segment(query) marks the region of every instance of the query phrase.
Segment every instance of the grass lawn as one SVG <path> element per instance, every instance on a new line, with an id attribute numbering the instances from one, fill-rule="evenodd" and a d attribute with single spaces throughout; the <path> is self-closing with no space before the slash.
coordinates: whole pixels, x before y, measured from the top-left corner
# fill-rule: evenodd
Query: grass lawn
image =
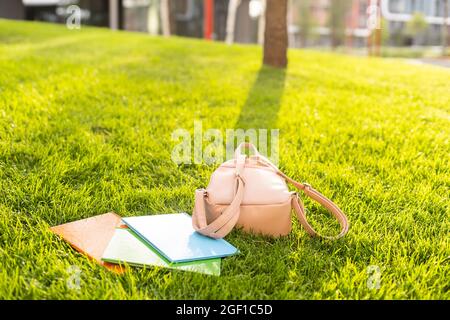
<path id="1" fill-rule="evenodd" d="M 410 65 L 402 61 L 348 56 L 310 51 L 290 50 L 287 72 L 261 67 L 261 49 L 255 46 L 235 46 L 178 38 L 164 38 L 92 28 L 72 31 L 62 26 L 0 20 L 0 299 L 65 299 L 69 298 L 126 299 L 206 298 L 345 299 L 450 299 L 449 199 L 450 191 L 450 70 L 429 66 Z M 177 165 L 171 161 L 172 132 L 180 127 L 193 131 L 194 120 L 203 120 L 203 128 L 280 128 L 280 168 L 294 178 L 310 183 L 341 206 L 351 221 L 350 233 L 339 241 L 331 242 L 310 238 L 295 220 L 291 236 L 276 240 L 234 231 L 226 238 L 240 249 L 242 254 L 223 260 L 221 277 L 151 268 L 129 270 L 123 275 L 115 275 L 78 254 L 48 230 L 51 226 L 111 211 L 127 216 L 157 213 L 192 212 L 194 189 L 206 185 L 216 165 Z M 323 210 L 307 201 L 313 226 L 324 232 L 335 233 L 339 227 Z M 72 289 L 66 283 L 73 275 L 74 265 L 80 270 L 80 290 Z M 380 288 L 370 289 L 367 284 L 376 280 L 371 272 L 375 267 L 381 271 Z"/>

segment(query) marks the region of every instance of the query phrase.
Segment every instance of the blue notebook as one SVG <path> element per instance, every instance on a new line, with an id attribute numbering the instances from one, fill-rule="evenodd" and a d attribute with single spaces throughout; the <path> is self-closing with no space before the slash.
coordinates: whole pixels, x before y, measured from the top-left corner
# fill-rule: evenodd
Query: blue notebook
<path id="1" fill-rule="evenodd" d="M 144 240 L 159 252 L 163 256 L 172 262 L 183 262 L 208 259 L 229 256 L 237 253 L 238 251 L 235 247 L 223 239 L 213 239 L 202 235 L 196 232 L 192 227 L 191 216 L 185 213 L 177 214 L 165 214 L 122 218 L 124 223 Z"/>
<path id="2" fill-rule="evenodd" d="M 219 276 L 220 274 L 221 259 L 219 258 L 204 260 L 200 260 L 181 263 L 171 263 L 163 257 L 151 246 L 128 228 L 117 228 L 102 256 L 102 261 L 103 261 L 115 264 L 126 264 L 139 267 L 150 266 L 162 267 Z"/>

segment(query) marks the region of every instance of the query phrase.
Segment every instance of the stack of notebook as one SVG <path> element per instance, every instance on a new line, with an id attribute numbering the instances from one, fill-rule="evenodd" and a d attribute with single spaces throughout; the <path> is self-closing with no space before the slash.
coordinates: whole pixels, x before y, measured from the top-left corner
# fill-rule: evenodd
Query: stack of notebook
<path id="1" fill-rule="evenodd" d="M 239 251 L 224 239 L 213 239 L 202 235 L 194 231 L 191 222 L 191 216 L 185 213 L 153 215 L 123 218 L 113 213 L 109 213 L 98 216 L 65 224 L 50 229 L 67 241 L 76 249 L 110 269 L 117 272 L 122 272 L 125 265 L 138 266 L 156 266 L 215 275 L 220 275 L 221 258 L 235 254 Z"/>

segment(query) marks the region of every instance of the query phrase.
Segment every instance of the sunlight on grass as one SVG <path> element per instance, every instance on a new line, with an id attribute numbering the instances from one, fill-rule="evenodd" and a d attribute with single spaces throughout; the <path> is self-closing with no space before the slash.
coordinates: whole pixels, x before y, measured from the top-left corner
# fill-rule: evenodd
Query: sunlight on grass
<path id="1" fill-rule="evenodd" d="M 449 264 L 450 126 L 450 70 L 426 66 L 413 66 L 394 59 L 374 59 L 298 50 L 289 51 L 290 66 L 285 72 L 261 68 L 261 49 L 255 46 L 234 46 L 177 38 L 166 39 L 144 35 L 91 28 L 71 32 L 60 25 L 0 21 L 0 299 L 30 298 L 47 299 L 76 298 L 224 299 L 231 298 L 315 299 L 388 298 L 449 299 Z M 310 183 L 334 200 L 348 215 L 351 225 L 348 237 L 333 243 L 310 238 L 295 220 L 292 235 L 281 239 L 270 239 L 234 231 L 227 239 L 241 250 L 241 255 L 224 259 L 221 278 L 161 269 L 131 269 L 123 277 L 111 273 L 80 255 L 48 231 L 50 226 L 111 211 L 126 216 L 154 213 L 192 212 L 194 189 L 205 185 L 216 166 L 176 166 L 171 160 L 171 132 L 179 127 L 192 130 L 195 119 L 203 121 L 204 128 L 271 127 L 280 129 L 280 168 L 293 178 Z M 324 233 L 336 233 L 337 226 L 322 209 L 306 200 L 312 224 Z M 81 285 L 78 291 L 67 287 L 68 270 L 73 264 L 81 270 Z M 380 289 L 369 289 L 367 269 L 372 264 L 381 269 Z"/>

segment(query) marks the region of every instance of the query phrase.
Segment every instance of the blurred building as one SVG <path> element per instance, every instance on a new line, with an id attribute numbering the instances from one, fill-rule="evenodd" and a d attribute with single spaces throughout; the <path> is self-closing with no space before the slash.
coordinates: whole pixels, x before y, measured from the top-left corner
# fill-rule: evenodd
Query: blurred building
<path id="1" fill-rule="evenodd" d="M 81 24 L 98 26 L 157 34 L 163 33 L 162 9 L 163 3 L 169 3 L 170 34 L 191 37 L 205 37 L 205 20 L 212 24 L 212 39 L 243 43 L 256 43 L 262 41 L 264 24 L 264 0 L 7 0 L 0 0 L 0 18 L 32 20 L 65 23 L 69 14 L 67 10 L 71 5 L 77 5 L 81 10 Z M 326 46 L 334 44 L 356 47 L 365 46 L 370 33 L 367 27 L 368 9 L 374 0 L 289 0 L 288 21 L 289 44 L 293 47 L 314 46 Z M 444 23 L 444 0 L 377 0 L 383 21 L 384 35 L 384 42 L 391 45 L 408 45 L 412 44 L 411 35 L 406 34 L 407 24 L 417 12 L 422 15 L 427 26 L 419 40 L 414 43 L 420 45 L 440 45 L 442 34 L 441 30 Z M 340 17 L 342 24 L 333 22 L 332 18 Z M 205 6 L 208 1 L 211 11 L 205 13 Z"/>
<path id="2" fill-rule="evenodd" d="M 447 16 L 447 26 L 450 26 L 450 8 L 447 15 L 444 14 L 444 0 L 388 0 L 381 2 L 382 17 L 387 21 L 387 28 L 389 32 L 389 42 L 393 45 L 408 45 L 408 40 L 409 39 L 401 36 L 404 35 L 407 23 L 410 21 L 415 13 L 420 13 L 420 14 L 428 25 L 421 39 L 420 45 L 439 45 L 442 35 L 441 30 L 444 23 L 444 15 Z M 402 38 L 404 43 L 406 39 L 407 42 L 402 44 Z"/>
<path id="3" fill-rule="evenodd" d="M 379 0 L 378 4 L 383 23 L 385 43 L 391 45 L 411 45 L 411 35 L 407 35 L 407 23 L 417 14 L 422 16 L 428 27 L 423 32 L 419 45 L 437 45 L 441 44 L 442 29 L 444 22 L 444 0 Z M 297 47 L 304 46 L 316 46 L 331 45 L 330 17 L 332 9 L 332 0 L 291 0 L 289 13 L 289 27 L 290 45 Z M 344 44 L 348 46 L 364 46 L 370 33 L 367 26 L 368 10 L 371 0 L 349 0 L 344 18 L 345 34 Z M 302 39 L 302 29 L 305 25 L 300 18 L 305 17 L 301 10 L 309 11 L 310 29 L 307 39 Z M 450 25 L 450 18 L 447 18 L 447 25 Z M 450 10 L 446 17 L 450 16 Z"/>
<path id="4" fill-rule="evenodd" d="M 110 17 L 109 15 L 110 1 L 106 0 L 101 1 L 91 0 L 80 0 L 76 1 L 62 0 L 3 0 L 0 3 L 0 18 L 42 21 L 57 23 L 65 23 L 66 19 L 69 14 L 66 10 L 70 5 L 75 4 L 81 8 L 81 20 L 82 24 L 110 27 L 109 21 Z"/>

